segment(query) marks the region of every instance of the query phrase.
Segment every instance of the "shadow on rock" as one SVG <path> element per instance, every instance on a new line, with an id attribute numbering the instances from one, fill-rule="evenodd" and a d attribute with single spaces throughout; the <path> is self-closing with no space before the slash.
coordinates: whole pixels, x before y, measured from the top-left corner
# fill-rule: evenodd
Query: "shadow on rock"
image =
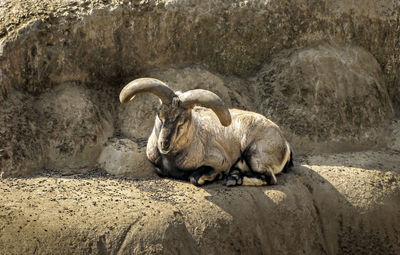
<path id="1" fill-rule="evenodd" d="M 232 216 L 232 223 L 221 229 L 221 234 L 229 237 L 233 246 L 240 252 L 249 253 L 261 250 L 266 253 L 275 254 L 285 253 L 292 254 L 300 253 L 311 254 L 358 254 L 362 253 L 385 254 L 395 254 L 400 251 L 400 246 L 396 237 L 399 229 L 394 226 L 399 219 L 399 212 L 396 217 L 392 214 L 391 204 L 380 204 L 375 208 L 368 210 L 357 208 L 331 182 L 312 169 L 304 166 L 296 166 L 290 174 L 283 174 L 278 177 L 278 185 L 263 187 L 247 187 L 223 188 L 214 185 L 206 186 L 206 191 L 211 194 L 205 198 L 210 201 Z M 389 221 L 394 225 L 384 224 Z M 346 184 L 351 186 L 351 180 Z M 399 197 L 397 192 L 397 202 Z"/>
<path id="2" fill-rule="evenodd" d="M 302 157 L 301 162 L 307 165 L 326 166 L 331 166 L 338 167 L 343 169 L 347 167 L 355 168 L 359 168 L 378 171 L 382 172 L 386 172 L 390 171 L 400 173 L 400 154 L 398 151 L 389 149 L 383 149 L 379 150 L 369 151 L 351 152 L 331 154 L 327 154 L 311 155 Z"/>

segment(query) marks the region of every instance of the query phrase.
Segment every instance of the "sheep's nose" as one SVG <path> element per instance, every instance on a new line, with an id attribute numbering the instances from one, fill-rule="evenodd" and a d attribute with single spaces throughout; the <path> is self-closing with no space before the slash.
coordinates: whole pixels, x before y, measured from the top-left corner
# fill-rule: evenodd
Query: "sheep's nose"
<path id="1" fill-rule="evenodd" d="M 160 144 L 162 149 L 164 150 L 168 150 L 169 146 L 170 146 L 170 142 L 168 141 L 161 141 L 161 143 Z"/>

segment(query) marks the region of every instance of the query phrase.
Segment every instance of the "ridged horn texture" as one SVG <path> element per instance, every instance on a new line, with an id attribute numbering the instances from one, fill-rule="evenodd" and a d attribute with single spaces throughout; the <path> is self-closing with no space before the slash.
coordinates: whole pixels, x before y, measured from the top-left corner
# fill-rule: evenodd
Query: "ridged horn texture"
<path id="1" fill-rule="evenodd" d="M 231 123 L 231 116 L 229 110 L 225 105 L 221 98 L 213 92 L 207 90 L 199 89 L 194 89 L 196 90 L 191 90 L 184 93 L 179 96 L 182 103 L 181 106 L 187 108 L 191 108 L 196 105 L 200 105 L 212 109 L 215 113 L 223 126 L 229 126 Z"/>
<path id="2" fill-rule="evenodd" d="M 120 93 L 120 102 L 123 104 L 129 104 L 137 94 L 142 93 L 151 93 L 159 97 L 163 104 L 171 104 L 172 100 L 176 95 L 173 90 L 169 88 L 166 84 L 159 80 L 152 78 L 141 78 L 132 81 L 123 88 Z"/>

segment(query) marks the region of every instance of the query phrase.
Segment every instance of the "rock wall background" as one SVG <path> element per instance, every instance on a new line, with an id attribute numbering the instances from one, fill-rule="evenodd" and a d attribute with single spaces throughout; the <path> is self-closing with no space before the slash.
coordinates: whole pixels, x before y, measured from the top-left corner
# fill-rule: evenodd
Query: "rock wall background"
<path id="1" fill-rule="evenodd" d="M 34 4 L 17 1 L 5 1 L 1 6 L 1 55 L 1 98 L 4 111 L 16 113 L 10 107 L 20 104 L 14 100 L 14 92 L 33 101 L 34 109 L 18 113 L 22 121 L 9 121 L 11 114 L 2 114 L 3 130 L 0 146 L 7 154 L 2 161 L 3 175 L 13 175 L 45 167 L 74 168 L 93 167 L 102 146 L 115 129 L 131 139 L 144 139 L 151 132 L 152 120 L 148 117 L 155 108 L 155 99 L 146 98 L 138 101 L 135 105 L 123 110 L 112 97 L 127 80 L 147 74 L 165 80 L 175 89 L 186 90 L 199 87 L 213 90 L 223 97 L 228 105 L 258 111 L 271 118 L 283 127 L 295 149 L 302 152 L 351 150 L 386 144 L 388 117 L 398 110 L 399 70 L 399 13 L 397 1 L 385 1 L 378 7 L 374 1 L 362 2 L 362 9 L 350 2 L 276 1 L 162 1 L 134 2 L 40 1 Z M 63 95 L 60 88 L 72 83 L 76 85 L 71 92 L 65 91 L 66 100 L 54 99 Z M 60 110 L 72 113 L 70 118 L 56 112 Z M 101 98 L 97 101 L 89 96 L 95 93 Z M 183 68 L 194 63 L 197 67 Z M 154 69 L 168 70 L 159 72 Z"/>
<path id="2" fill-rule="evenodd" d="M 137 100 L 133 106 L 122 109 L 116 99 L 120 88 L 129 80 L 146 75 L 163 79 L 175 89 L 205 88 L 215 91 L 231 106 L 258 111 L 275 121 L 283 128 L 293 146 L 299 153 L 356 150 L 387 145 L 389 119 L 399 112 L 399 1 L 364 2 L 342 1 L 129 1 L 47 1 L 29 3 L 22 1 L 4 1 L 0 7 L 1 14 L 0 69 L 2 115 L 0 121 L 3 125 L 0 147 L 3 151 L 2 164 L 3 175 L 14 175 L 45 167 L 72 168 L 93 167 L 108 137 L 121 135 L 137 141 L 145 139 L 151 131 L 153 111 L 157 100 L 147 97 Z"/>
<path id="3" fill-rule="evenodd" d="M 59 1 L 43 0 L 34 2 L 4 0 L 0 6 L 0 101 L 2 105 L 0 147 L 3 151 L 2 172 L 4 176 L 29 173 L 35 169 L 58 167 L 75 171 L 84 167 L 93 168 L 107 137 L 120 135 L 138 141 L 145 139 L 151 131 L 152 119 L 156 101 L 149 96 L 141 99 L 123 110 L 116 99 L 120 88 L 133 78 L 149 75 L 165 80 L 175 89 L 186 90 L 199 87 L 212 90 L 224 98 L 228 105 L 257 111 L 277 122 L 284 130 L 297 153 L 357 150 L 387 145 L 389 119 L 400 112 L 400 89 L 399 5 L 398 1 L 252 1 Z M 66 100 L 48 99 L 50 97 L 70 97 Z M 66 112 L 67 116 L 59 115 L 59 111 Z M 22 103 L 15 97 L 24 98 Z M 29 102 L 29 106 L 20 105 Z"/>
<path id="4" fill-rule="evenodd" d="M 332 41 L 364 47 L 377 59 L 385 75 L 391 92 L 398 92 L 399 60 L 399 12 L 398 1 L 316 1 L 303 0 L 289 1 L 153 1 L 61 1 L 41 0 L 33 4 L 22 1 L 14 1 L 4 0 L 1 8 L 2 16 L 1 24 L 3 51 L 6 61 L 2 76 L 7 88 L 17 86 L 32 92 L 38 92 L 64 81 L 77 80 L 89 83 L 106 82 L 117 84 L 124 78 L 141 74 L 147 70 L 188 63 L 203 63 L 207 68 L 226 74 L 234 74 L 246 77 L 258 70 L 273 55 L 284 49 L 313 46 L 322 41 Z M 398 93 L 390 93 L 397 106 L 399 102 Z M 9 39 L 14 43 L 8 44 Z"/>

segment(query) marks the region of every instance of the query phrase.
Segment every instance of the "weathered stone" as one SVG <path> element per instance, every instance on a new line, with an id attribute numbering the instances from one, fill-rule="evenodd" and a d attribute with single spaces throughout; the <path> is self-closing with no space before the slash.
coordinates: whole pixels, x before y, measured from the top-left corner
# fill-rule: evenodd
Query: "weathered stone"
<path id="1" fill-rule="evenodd" d="M 96 93 L 76 84 L 64 84 L 49 92 L 43 94 L 36 99 L 18 92 L 11 93 L 9 98 L 2 103 L 0 118 L 1 124 L 0 148 L 7 152 L 7 157 L 0 158 L 1 167 L 0 171 L 3 176 L 10 176 L 30 174 L 45 168 L 55 168 L 66 173 L 86 171 L 96 166 L 96 161 L 107 139 L 113 132 L 113 125 L 111 117 L 96 100 Z"/>
<path id="2" fill-rule="evenodd" d="M 76 171 L 84 168 L 88 169 L 93 168 L 107 138 L 112 135 L 113 131 L 112 121 L 108 119 L 93 101 L 93 92 L 84 89 L 81 85 L 71 84 L 65 84 L 49 92 L 43 94 L 37 99 L 36 108 L 41 116 L 39 127 L 43 138 L 42 145 L 44 146 L 45 156 L 47 160 L 46 167 L 50 168 L 61 169 L 65 171 Z"/>
<path id="3" fill-rule="evenodd" d="M 282 126 L 299 153 L 310 151 L 318 152 L 356 150 L 385 145 L 388 134 L 389 117 L 393 115 L 392 105 L 388 94 L 386 85 L 379 65 L 373 56 L 362 48 L 351 46 L 335 46 L 323 44 L 315 47 L 296 50 L 288 50 L 276 55 L 256 76 L 253 86 L 260 112 L 274 120 Z"/>
<path id="4" fill-rule="evenodd" d="M 123 177 L 138 178 L 153 177 L 155 176 L 152 165 L 146 157 L 146 149 L 145 144 L 140 145 L 131 140 L 127 139 L 121 139 L 113 138 L 107 142 L 98 159 L 99 166 L 106 171 L 106 172 L 115 176 Z"/>
<path id="5" fill-rule="evenodd" d="M 188 183 L 164 179 L 135 181 L 102 176 L 78 175 L 73 178 L 56 176 L 19 179 L 6 179 L 0 182 L 0 250 L 6 254 L 31 254 L 37 252 L 47 254 L 86 254 L 90 253 L 103 254 L 250 254 L 258 253 L 279 254 L 295 254 L 300 251 L 306 254 L 399 254 L 400 210 L 400 177 L 398 168 L 389 170 L 386 166 L 386 157 L 400 163 L 399 154 L 387 154 L 384 150 L 378 155 L 373 151 L 366 153 L 333 154 L 322 157 L 307 157 L 300 167 L 300 161 L 291 173 L 279 175 L 278 185 L 263 187 L 246 187 L 228 188 L 219 184 L 197 187 Z M 374 157 L 378 160 L 374 166 L 364 159 Z"/>
<path id="6" fill-rule="evenodd" d="M 0 176 L 5 177 L 19 175 L 28 175 L 45 166 L 46 158 L 46 150 L 42 145 L 42 139 L 39 120 L 39 113 L 33 108 L 34 102 L 31 96 L 15 91 L 11 91 L 6 100 L 0 103 L 0 150 L 2 150 L 2 156 L 0 156 Z"/>
<path id="7" fill-rule="evenodd" d="M 399 10 L 397 0 L 373 1 L 312 1 L 308 0 L 284 1 L 205 1 L 201 0 L 179 1 L 83 1 L 60 1 L 42 0 L 33 2 L 4 0 L 0 8 L 3 17 L 0 21 L 0 37 L 4 40 L 4 50 L 0 65 L 3 73 L 2 91 L 13 88 L 22 88 L 32 92 L 39 92 L 65 81 L 78 80 L 86 84 L 106 81 L 117 87 L 125 77 L 140 75 L 150 70 L 189 63 L 204 64 L 209 69 L 225 74 L 235 74 L 246 76 L 253 74 L 273 55 L 285 49 L 296 47 L 307 47 L 321 41 L 333 41 L 361 46 L 373 54 L 382 68 L 391 92 L 398 92 L 399 82 L 396 78 L 400 61 L 399 37 L 400 29 Z M 398 93 L 389 94 L 397 107 L 400 103 Z"/>

